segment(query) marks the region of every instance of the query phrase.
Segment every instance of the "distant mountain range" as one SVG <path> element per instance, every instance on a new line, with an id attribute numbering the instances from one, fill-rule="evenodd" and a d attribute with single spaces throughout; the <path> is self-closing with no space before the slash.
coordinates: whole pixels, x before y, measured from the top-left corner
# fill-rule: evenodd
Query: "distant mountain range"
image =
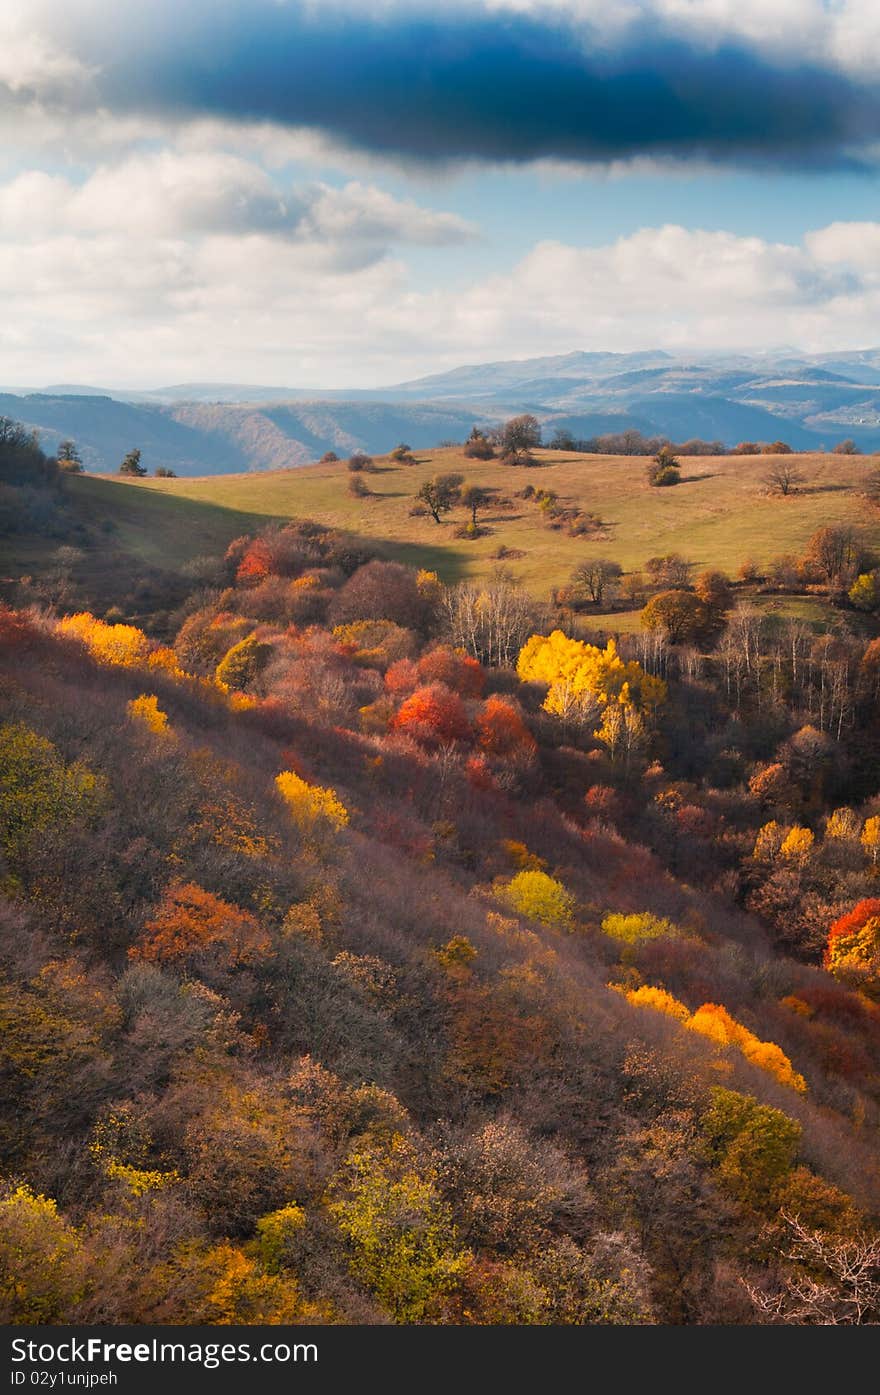
<path id="1" fill-rule="evenodd" d="M 317 391 L 259 385 L 191 383 L 143 392 L 61 384 L 32 391 L 0 390 L 0 412 L 37 429 L 45 448 L 52 451 L 65 436 L 76 440 L 88 470 L 113 472 L 128 449 L 138 446 L 149 469 L 165 466 L 187 475 L 295 467 L 317 459 L 328 449 L 344 456 L 357 449 L 383 454 L 403 440 L 417 450 L 464 438 L 474 424 L 489 425 L 526 410 L 540 418 L 548 435 L 562 426 L 581 438 L 631 427 L 678 441 L 698 437 L 733 445 L 742 440 L 784 439 L 797 449 L 829 449 L 845 436 L 866 450 L 880 449 L 880 349 L 810 355 L 784 350 L 765 355 L 713 355 L 694 361 L 654 350 L 636 353 L 576 352 L 563 355 L 471 365 L 384 388 Z"/>

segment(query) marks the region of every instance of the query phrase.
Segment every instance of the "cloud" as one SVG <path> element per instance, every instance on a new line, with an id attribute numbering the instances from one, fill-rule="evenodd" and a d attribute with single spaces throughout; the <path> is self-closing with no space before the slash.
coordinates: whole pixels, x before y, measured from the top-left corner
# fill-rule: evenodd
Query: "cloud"
<path id="1" fill-rule="evenodd" d="M 137 239 L 118 227 L 86 237 L 58 227 L 51 237 L 0 239 L 0 295 L 4 304 L 0 351 L 15 358 L 17 382 L 87 381 L 144 386 L 193 379 L 276 382 L 296 386 L 376 386 L 471 361 L 591 348 L 626 350 L 656 346 L 683 353 L 796 343 L 807 349 L 824 350 L 874 342 L 880 309 L 880 223 L 835 223 L 807 235 L 799 244 L 672 226 L 645 229 L 595 248 L 544 240 L 509 271 L 477 280 L 456 294 L 414 286 L 406 267 L 393 256 L 361 260 L 354 254 L 328 255 L 323 240 L 291 239 L 260 230 Z"/>
<path id="2" fill-rule="evenodd" d="M 49 236 L 58 231 L 85 236 L 117 232 L 126 234 L 134 241 L 205 234 L 244 235 L 258 233 L 324 249 L 327 255 L 352 253 L 375 259 L 386 254 L 391 244 L 406 243 L 439 247 L 459 244 L 475 237 L 475 230 L 455 214 L 424 208 L 409 200 L 398 199 L 378 188 L 354 181 L 339 189 L 320 183 L 292 188 L 279 183 L 262 167 L 231 153 L 215 151 L 134 153 L 117 164 L 101 166 L 81 183 L 40 170 L 25 171 L 0 187 L 0 238 L 22 234 Z"/>
<path id="3" fill-rule="evenodd" d="M 118 9 L 107 0 L 32 0 L 31 42 L 50 32 L 58 53 L 95 75 L 83 84 L 82 103 L 176 120 L 209 119 L 315 130 L 336 141 L 381 155 L 426 161 L 612 161 L 647 155 L 760 166 L 835 166 L 855 163 L 880 135 L 880 19 L 875 0 L 736 0 L 626 0 L 613 6 L 593 0 L 506 0 L 502 3 L 303 3 L 296 0 L 165 0 L 126 13 L 125 26 L 107 22 Z"/>

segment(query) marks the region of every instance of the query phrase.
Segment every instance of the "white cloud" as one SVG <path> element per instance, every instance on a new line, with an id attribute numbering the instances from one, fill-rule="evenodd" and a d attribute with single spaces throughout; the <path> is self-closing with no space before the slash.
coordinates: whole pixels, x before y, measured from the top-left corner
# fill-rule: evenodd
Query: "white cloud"
<path id="1" fill-rule="evenodd" d="M 358 253 L 378 258 L 394 243 L 413 243 L 426 246 L 451 246 L 474 238 L 475 230 L 457 215 L 424 208 L 409 200 L 397 199 L 377 187 L 354 181 L 340 188 L 318 183 L 297 188 L 280 185 L 261 166 L 224 151 L 177 152 L 168 149 L 148 154 L 133 154 L 114 165 L 102 165 L 79 185 L 64 176 L 33 170 L 22 172 L 0 188 L 0 238 L 26 233 L 48 235 L 61 229 L 84 236 L 123 231 L 134 240 L 215 233 L 240 234 L 255 232 L 323 246 L 328 255 L 356 248 Z"/>
<path id="2" fill-rule="evenodd" d="M 811 233 L 798 245 L 672 226 L 646 229 L 601 247 L 581 248 L 550 241 L 540 243 L 512 270 L 476 282 L 456 296 L 415 286 L 405 264 L 390 256 L 364 261 L 353 254 L 328 256 L 326 240 L 291 240 L 260 230 L 137 239 L 118 229 L 85 237 L 66 230 L 40 239 L 0 242 L 0 296 L 4 302 L 0 379 L 25 383 L 75 380 L 146 386 L 195 377 L 308 386 L 376 385 L 469 361 L 591 348 L 630 349 L 659 346 L 678 351 L 771 347 L 787 342 L 818 351 L 875 342 L 880 298 L 880 224 L 834 224 Z M 318 199 L 316 218 L 339 218 L 322 210 Z"/>

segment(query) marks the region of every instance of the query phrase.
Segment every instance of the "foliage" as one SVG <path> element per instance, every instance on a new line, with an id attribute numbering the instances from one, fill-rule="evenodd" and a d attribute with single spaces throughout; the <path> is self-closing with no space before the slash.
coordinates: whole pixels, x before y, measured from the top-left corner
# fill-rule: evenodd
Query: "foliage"
<path id="1" fill-rule="evenodd" d="M 85 1287 L 85 1270 L 80 1241 L 75 1229 L 60 1215 L 54 1201 L 34 1192 L 25 1184 L 11 1186 L 6 1184 L 0 1192 L 0 1319 L 5 1323 L 39 1325 L 63 1321 L 70 1313 Z"/>
<path id="2" fill-rule="evenodd" d="M 66 763 L 53 744 L 23 722 L 0 725 L 0 843 L 7 857 L 15 858 L 35 836 L 55 826 L 62 826 L 90 818 L 98 810 L 103 794 L 103 783 L 82 760 Z"/>
<path id="3" fill-rule="evenodd" d="M 625 992 L 626 1000 L 635 1006 L 649 1008 L 663 1013 L 681 1022 L 687 1022 L 690 1017 L 690 1013 L 687 1007 L 666 990 L 648 985 L 643 985 L 636 989 Z"/>
<path id="4" fill-rule="evenodd" d="M 600 923 L 603 933 L 625 945 L 634 945 L 666 936 L 675 936 L 680 933 L 677 927 L 668 919 L 659 917 L 649 912 L 637 913 L 608 913 Z"/>
<path id="5" fill-rule="evenodd" d="M 418 688 L 402 703 L 391 724 L 393 729 L 403 732 L 428 745 L 465 740 L 470 736 L 471 729 L 461 697 L 441 683 L 433 683 L 428 686 Z"/>
<path id="6" fill-rule="evenodd" d="M 309 784 L 293 771 L 283 771 L 275 778 L 275 785 L 295 823 L 304 832 L 312 831 L 318 826 L 326 826 L 338 832 L 349 824 L 349 813 L 333 789 Z"/>
<path id="7" fill-rule="evenodd" d="M 801 1142 L 802 1130 L 798 1123 L 780 1110 L 761 1104 L 753 1097 L 716 1086 L 711 1092 L 711 1104 L 702 1116 L 701 1127 L 711 1157 L 717 1168 L 720 1180 L 743 1201 L 760 1209 L 769 1206 L 775 1190 L 791 1171 Z"/>
<path id="8" fill-rule="evenodd" d="M 565 636 L 562 631 L 555 630 L 548 636 L 533 634 L 521 651 L 517 663 L 517 672 L 522 681 L 535 681 L 547 684 L 549 689 L 544 704 L 545 710 L 563 716 L 573 708 L 588 704 L 600 711 L 612 703 L 650 711 L 666 700 L 666 686 L 663 681 L 648 674 L 633 660 L 626 662 L 621 658 L 614 640 L 609 640 L 604 649 Z"/>
<path id="9" fill-rule="evenodd" d="M 230 689 L 240 691 L 249 687 L 266 667 L 273 653 L 272 645 L 259 640 L 255 634 L 251 634 L 235 643 L 227 652 L 216 668 L 215 675 L 217 682 Z"/>
<path id="10" fill-rule="evenodd" d="M 351 1269 L 369 1288 L 395 1322 L 422 1322 L 439 1316 L 442 1299 L 465 1269 L 470 1256 L 458 1245 L 449 1207 L 439 1198 L 431 1170 L 422 1167 L 411 1145 L 400 1135 L 395 1135 L 386 1148 L 366 1148 L 350 1154 L 329 1210 L 352 1251 Z"/>
<path id="11" fill-rule="evenodd" d="M 252 963 L 265 958 L 271 951 L 270 937 L 255 916 L 193 883 L 174 882 L 167 887 L 155 913 L 146 923 L 143 935 L 129 952 L 132 959 L 171 964 L 184 963 L 207 953 L 215 953 L 230 966 Z"/>
<path id="12" fill-rule="evenodd" d="M 524 870 L 519 872 L 507 883 L 499 888 L 498 894 L 500 899 L 517 913 L 547 925 L 572 928 L 576 906 L 576 899 L 562 883 L 545 872 L 537 870 Z"/>
<path id="13" fill-rule="evenodd" d="M 127 704 L 127 712 L 130 720 L 143 725 L 153 734 L 166 737 L 171 735 L 167 714 L 158 707 L 158 698 L 154 695 L 142 694 Z"/>
<path id="14" fill-rule="evenodd" d="M 108 624 L 98 619 L 88 612 L 82 612 L 63 618 L 57 627 L 62 635 L 68 635 L 84 644 L 95 659 L 101 663 L 126 667 L 143 665 L 148 660 L 151 646 L 147 636 L 135 626 L 119 623 Z"/>
<path id="15" fill-rule="evenodd" d="M 824 961 L 825 967 L 841 982 L 860 989 L 873 998 L 880 998 L 880 898 L 864 898 L 831 925 L 828 935 Z"/>
<path id="16" fill-rule="evenodd" d="M 724 1007 L 711 1003 L 704 1003 L 687 1022 L 688 1028 L 723 1046 L 734 1046 L 753 1064 L 773 1075 L 780 1083 L 802 1093 L 806 1091 L 806 1083 L 802 1075 L 794 1071 L 791 1061 L 775 1043 L 762 1041 L 730 1015 Z"/>

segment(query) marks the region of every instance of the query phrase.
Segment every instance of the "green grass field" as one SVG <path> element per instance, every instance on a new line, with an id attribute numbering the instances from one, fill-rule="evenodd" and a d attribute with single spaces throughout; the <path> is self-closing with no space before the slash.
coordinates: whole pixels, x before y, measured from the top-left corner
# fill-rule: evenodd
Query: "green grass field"
<path id="1" fill-rule="evenodd" d="M 234 536 L 273 518 L 312 518 L 372 540 L 390 557 L 438 570 L 446 582 L 489 574 L 500 544 L 516 553 L 509 567 L 536 596 L 545 598 L 585 556 L 602 555 L 620 562 L 626 571 L 639 570 L 650 556 L 679 551 L 699 567 L 717 567 L 732 575 L 747 558 L 761 564 L 780 554 L 800 552 L 814 530 L 826 523 L 851 522 L 867 528 L 880 545 L 880 522 L 867 514 L 860 488 L 870 465 L 864 457 L 804 454 L 796 463 L 807 479 L 797 494 L 786 498 L 768 497 L 762 481 L 769 465 L 766 457 L 695 457 L 682 460 L 682 483 L 667 489 L 650 488 L 644 478 L 644 458 L 586 456 L 540 451 L 538 467 L 527 470 L 465 459 L 460 450 L 449 448 L 421 453 L 413 467 L 380 460 L 378 472 L 364 476 L 374 495 L 362 500 L 348 494 L 349 473 L 344 463 L 308 466 L 296 470 L 184 479 L 130 481 L 84 478 L 71 482 L 94 514 L 107 510 L 117 521 L 119 545 L 151 563 L 175 565 L 199 553 L 219 550 Z M 561 502 L 599 514 L 606 524 L 602 538 L 574 538 L 548 527 L 536 505 L 515 498 L 511 512 L 487 511 L 488 535 L 473 541 L 455 539 L 453 530 L 467 518 L 459 507 L 439 527 L 430 517 L 414 518 L 409 515 L 417 488 L 438 471 L 458 471 L 466 481 L 491 486 L 509 498 L 527 484 L 556 491 Z"/>

